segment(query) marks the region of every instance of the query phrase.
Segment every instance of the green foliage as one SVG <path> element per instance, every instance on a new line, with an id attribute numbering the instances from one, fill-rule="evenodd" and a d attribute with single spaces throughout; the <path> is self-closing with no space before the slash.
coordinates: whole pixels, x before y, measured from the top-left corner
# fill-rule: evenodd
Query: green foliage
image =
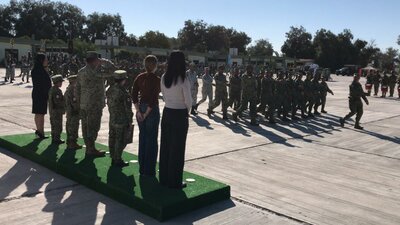
<path id="1" fill-rule="evenodd" d="M 92 51 L 96 50 L 96 46 L 93 43 L 78 39 L 74 39 L 73 41 L 74 47 L 74 54 L 75 54 L 79 57 L 84 58 L 86 54 L 87 51 Z"/>
<path id="2" fill-rule="evenodd" d="M 297 27 L 290 26 L 290 31 L 286 33 L 286 40 L 281 48 L 281 50 L 286 56 L 296 58 L 314 58 L 315 54 L 314 47 L 313 49 L 312 42 L 312 35 L 306 31 L 304 27 L 303 26 Z"/>
<path id="3" fill-rule="evenodd" d="M 149 31 L 144 34 L 144 35 L 139 37 L 138 44 L 138 46 L 142 47 L 155 48 L 170 48 L 170 45 L 168 37 L 164 34 L 158 31 Z"/>
<path id="4" fill-rule="evenodd" d="M 124 26 L 122 22 L 121 17 L 119 14 L 114 15 L 95 12 L 87 16 L 86 26 L 85 33 L 90 41 L 94 42 L 95 39 L 105 39 L 109 36 L 113 36 L 121 38 L 126 36 L 126 33 L 124 31 Z"/>
<path id="5" fill-rule="evenodd" d="M 217 25 L 209 25 L 202 20 L 194 21 L 189 20 L 184 22 L 184 26 L 178 33 L 178 38 L 181 44 L 181 48 L 185 50 L 190 50 L 203 52 L 212 51 L 227 52 L 229 48 L 238 48 L 238 52 L 245 53 L 247 45 L 251 42 L 251 38 L 247 36 L 247 34 L 243 32 L 239 32 L 232 28 L 227 28 L 223 26 Z"/>
<path id="6" fill-rule="evenodd" d="M 272 44 L 267 40 L 265 39 L 261 39 L 256 41 L 254 46 L 250 46 L 247 50 L 248 54 L 252 56 L 262 57 L 265 56 L 272 56 L 274 52 Z"/>
<path id="7" fill-rule="evenodd" d="M 116 54 L 116 58 L 118 58 L 120 60 L 124 60 L 137 61 L 139 59 L 139 55 L 137 53 L 129 52 L 131 51 L 122 50 L 120 51 Z"/>

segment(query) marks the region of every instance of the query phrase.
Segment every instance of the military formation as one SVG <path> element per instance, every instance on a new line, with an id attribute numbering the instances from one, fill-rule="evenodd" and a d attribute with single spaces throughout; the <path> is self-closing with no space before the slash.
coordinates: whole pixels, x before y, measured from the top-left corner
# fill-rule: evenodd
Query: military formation
<path id="1" fill-rule="evenodd" d="M 222 117 L 224 120 L 228 120 L 228 108 L 231 107 L 234 111 L 231 118 L 236 122 L 243 112 L 249 108 L 250 124 L 256 126 L 258 125 L 257 117 L 259 113 L 267 119 L 271 124 L 276 123 L 276 117 L 285 122 L 293 121 L 301 119 L 297 115 L 298 111 L 303 119 L 326 113 L 325 107 L 328 92 L 333 95 L 332 91 L 328 86 L 326 77 L 317 72 L 314 74 L 311 72 L 301 71 L 279 72 L 275 75 L 272 71 L 262 70 L 257 76 L 252 65 L 248 65 L 243 72 L 238 68 L 232 68 L 230 73 L 225 73 L 225 66 L 221 65 L 213 77 L 209 72 L 209 68 L 205 68 L 205 71 L 201 78 L 203 82 L 202 93 L 203 98 L 192 108 L 197 111 L 197 107 L 205 101 L 208 96 L 209 104 L 207 111 L 208 116 L 212 116 L 215 112 L 213 110 L 221 105 Z M 213 86 L 215 86 L 215 95 L 213 95 Z M 306 79 L 302 80 L 305 75 Z M 195 115 L 197 112 L 191 113 Z"/>

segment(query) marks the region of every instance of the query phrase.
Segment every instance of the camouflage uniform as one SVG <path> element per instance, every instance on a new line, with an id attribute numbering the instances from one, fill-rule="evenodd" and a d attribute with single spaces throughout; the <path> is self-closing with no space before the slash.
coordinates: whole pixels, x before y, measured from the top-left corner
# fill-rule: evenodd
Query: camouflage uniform
<path id="1" fill-rule="evenodd" d="M 386 73 L 385 73 L 382 79 L 381 80 L 381 86 L 382 96 L 380 97 L 386 97 L 387 89 L 388 91 L 389 82 L 389 78 Z"/>
<path id="2" fill-rule="evenodd" d="M 226 119 L 227 119 L 228 98 L 227 88 L 227 84 L 226 75 L 223 73 L 218 73 L 218 74 L 214 76 L 215 84 L 216 87 L 215 92 L 215 100 L 214 98 L 212 109 L 211 107 L 210 111 L 212 114 L 212 110 L 219 106 L 222 102 L 222 106 L 223 118 Z"/>
<path id="3" fill-rule="evenodd" d="M 292 74 L 288 74 L 287 78 L 286 80 L 288 89 L 287 90 L 288 94 L 289 106 L 289 111 L 291 111 L 291 117 L 293 120 L 297 120 L 298 119 L 295 115 L 297 114 L 295 113 L 293 113 L 298 106 L 297 95 L 296 97 L 297 91 L 296 82 L 293 78 Z"/>
<path id="4" fill-rule="evenodd" d="M 241 80 L 240 76 L 234 76 L 234 75 L 230 78 L 229 91 L 229 101 L 228 105 L 236 110 L 239 107 L 241 98 Z M 235 105 L 233 108 L 233 104 Z"/>
<path id="5" fill-rule="evenodd" d="M 268 75 L 267 77 L 262 78 L 261 83 L 261 88 L 260 105 L 258 109 L 259 112 L 265 113 L 265 117 L 268 118 L 270 123 L 274 123 L 275 121 L 274 117 L 275 107 L 275 89 L 276 89 L 275 85 L 275 81 L 272 77 L 272 75 Z M 266 110 L 266 106 L 268 106 L 268 108 L 267 112 L 263 112 Z"/>
<path id="6" fill-rule="evenodd" d="M 78 100 L 80 103 L 80 112 L 82 131 L 83 137 L 88 151 L 96 151 L 94 145 L 97 138 L 98 132 L 100 129 L 102 113 L 103 109 L 105 105 L 105 78 L 112 76 L 112 72 L 114 71 L 115 67 L 111 62 L 103 60 L 106 64 L 105 66 L 106 70 L 95 69 L 88 65 L 84 67 L 78 72 L 77 85 Z M 94 53 L 88 57 L 98 57 L 93 55 Z"/>
<path id="7" fill-rule="evenodd" d="M 63 94 L 60 88 L 55 85 L 59 83 L 59 82 L 63 82 L 62 75 L 56 75 L 52 77 L 52 80 L 54 85 L 50 88 L 48 101 L 51 127 L 51 134 L 53 143 L 57 143 L 61 141 L 60 137 L 62 130 L 63 124 L 62 119 L 63 121 L 63 115 L 65 112 L 65 103 Z"/>
<path id="8" fill-rule="evenodd" d="M 388 97 L 393 97 L 396 84 L 397 80 L 397 75 L 396 77 L 395 73 L 391 73 L 393 74 L 389 77 L 389 90 L 390 96 Z"/>
<path id="9" fill-rule="evenodd" d="M 250 74 L 247 73 L 242 76 L 242 89 L 241 104 L 239 108 L 233 115 L 233 119 L 236 121 L 238 116 L 241 116 L 241 114 L 248 106 L 248 104 L 250 104 L 250 108 L 251 124 L 253 125 L 257 125 L 256 119 L 257 113 L 257 94 L 258 93 L 253 90 L 257 90 L 257 78 Z"/>
<path id="10" fill-rule="evenodd" d="M 301 111 L 301 117 L 304 118 L 305 118 L 306 104 L 304 86 L 304 82 L 302 79 L 303 75 L 299 73 L 298 77 L 295 82 L 294 93 L 295 93 L 294 97 L 296 105 L 294 106 L 292 106 L 292 117 L 296 115 L 298 107 Z"/>
<path id="11" fill-rule="evenodd" d="M 313 115 L 311 112 L 311 110 L 314 105 L 315 100 L 314 99 L 314 95 L 313 84 L 311 79 L 312 75 L 311 74 L 307 74 L 307 77 L 304 82 L 304 90 L 305 94 L 306 110 L 307 111 L 309 117 L 313 117 Z M 307 109 L 308 106 L 308 111 Z"/>
<path id="12" fill-rule="evenodd" d="M 359 129 L 363 129 L 360 125 L 360 120 L 363 114 L 363 102 L 362 104 L 361 98 L 368 104 L 369 104 L 365 94 L 362 88 L 362 85 L 356 80 L 355 79 L 349 87 L 350 91 L 349 98 L 349 105 L 350 111 L 345 117 L 340 119 L 341 126 L 343 127 L 344 125 L 345 120 L 349 119 L 350 118 L 354 115 L 356 114 L 356 117 L 355 128 Z"/>
<path id="13" fill-rule="evenodd" d="M 197 114 L 195 107 L 197 103 L 197 97 L 199 84 L 198 83 L 197 73 L 192 69 L 191 69 L 186 72 L 186 75 L 190 83 L 192 100 L 192 108 L 191 113 L 193 114 Z"/>
<path id="14" fill-rule="evenodd" d="M 374 96 L 377 96 L 379 89 L 381 78 L 380 74 L 378 73 L 380 72 L 376 72 L 375 76 L 373 78 L 374 92 Z"/>
<path id="15" fill-rule="evenodd" d="M 109 127 L 109 145 L 110 155 L 114 163 L 122 162 L 121 156 L 123 151 L 127 144 L 127 135 L 132 124 L 132 119 L 133 115 L 132 108 L 132 101 L 129 93 L 125 87 L 118 82 L 109 87 L 106 93 L 108 109 L 110 114 Z M 126 71 L 120 70 L 115 71 L 115 79 L 119 80 L 127 78 Z"/>
<path id="16" fill-rule="evenodd" d="M 283 74 L 280 74 L 276 83 L 276 90 L 277 94 L 276 99 L 276 103 L 278 115 L 283 118 L 281 119 L 284 121 L 288 121 L 289 119 L 287 118 L 289 110 L 290 110 L 290 100 L 289 100 L 291 95 L 288 90 L 288 85 L 287 81 L 283 78 Z"/>
<path id="17" fill-rule="evenodd" d="M 318 74 L 317 73 L 312 81 L 312 87 L 314 99 L 314 113 L 315 115 L 319 115 L 318 108 L 321 104 L 321 92 L 320 92 L 322 88 L 319 82 L 320 78 L 320 75 Z M 311 112 L 310 108 L 309 106 L 309 112 Z"/>
<path id="18" fill-rule="evenodd" d="M 202 77 L 203 86 L 202 87 L 202 99 L 197 103 L 196 108 L 201 104 L 206 101 L 207 98 L 207 96 L 209 101 L 208 106 L 208 112 L 213 106 L 213 90 L 212 85 L 213 79 L 209 73 L 205 73 Z"/>
<path id="19" fill-rule="evenodd" d="M 67 78 L 71 81 L 67 88 L 65 92 L 66 117 L 66 121 L 67 143 L 67 147 L 70 149 L 76 149 L 82 147 L 77 145 L 78 134 L 79 126 L 79 105 L 77 93 L 76 85 L 75 81 L 76 82 L 77 75 L 72 75 Z"/>
<path id="20" fill-rule="evenodd" d="M 320 83 L 320 87 L 321 103 L 321 112 L 323 113 L 327 113 L 327 111 L 325 111 L 326 100 L 327 94 L 328 92 L 333 95 L 333 91 L 328 87 L 328 84 L 327 84 L 325 79 L 322 79 Z"/>

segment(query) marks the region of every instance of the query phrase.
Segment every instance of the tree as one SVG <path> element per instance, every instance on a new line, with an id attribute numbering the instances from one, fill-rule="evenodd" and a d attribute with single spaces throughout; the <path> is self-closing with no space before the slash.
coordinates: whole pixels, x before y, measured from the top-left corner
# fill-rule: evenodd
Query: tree
<path id="1" fill-rule="evenodd" d="M 131 46 L 138 46 L 138 40 L 136 36 L 132 34 L 130 34 L 125 36 L 120 39 L 120 45 Z"/>
<path id="2" fill-rule="evenodd" d="M 184 22 L 184 26 L 178 33 L 178 38 L 181 44 L 181 49 L 186 50 L 192 50 L 201 52 L 205 52 L 207 49 L 205 39 L 207 31 L 207 25 L 203 20 L 199 20 L 195 22 L 191 21 L 193 20 L 189 20 Z"/>
<path id="3" fill-rule="evenodd" d="M 122 22 L 121 17 L 119 14 L 114 15 L 95 12 L 87 16 L 86 28 L 86 32 L 85 32 L 87 36 L 90 41 L 94 42 L 95 39 L 105 39 L 109 36 L 112 36 L 122 38 L 126 36 L 126 34 L 124 31 L 124 26 Z"/>
<path id="4" fill-rule="evenodd" d="M 313 40 L 313 46 L 315 50 L 315 57 L 316 63 L 323 67 L 327 67 L 330 68 L 335 69 L 340 66 L 337 61 L 337 36 L 330 31 L 325 29 L 321 29 L 317 31 Z"/>
<path id="5" fill-rule="evenodd" d="M 397 40 L 397 44 L 400 45 L 400 35 L 399 35 Z"/>
<path id="6" fill-rule="evenodd" d="M 254 46 L 250 46 L 247 50 L 250 55 L 252 56 L 263 57 L 268 56 L 272 56 L 274 52 L 272 44 L 267 40 L 265 39 L 261 39 L 256 41 Z"/>
<path id="7" fill-rule="evenodd" d="M 11 1 L 9 5 L 0 5 L 0 36 L 4 36 L 8 37 L 15 36 L 15 30 L 14 26 L 17 19 L 18 12 L 16 2 L 12 1 Z"/>
<path id="8" fill-rule="evenodd" d="M 245 53 L 246 51 L 246 46 L 251 43 L 251 39 L 252 40 L 245 32 L 239 32 L 232 28 L 228 28 L 230 29 L 227 29 L 227 33 L 229 40 L 229 47 L 232 48 L 237 48 L 239 53 Z"/>
<path id="9" fill-rule="evenodd" d="M 144 34 L 144 35 L 139 37 L 138 44 L 138 46 L 142 47 L 157 48 L 170 48 L 169 38 L 164 34 L 158 31 L 149 31 Z"/>
<path id="10" fill-rule="evenodd" d="M 55 22 L 56 32 L 57 38 L 61 39 L 65 41 L 75 38 L 83 38 L 83 34 L 82 30 L 84 25 L 86 21 L 86 17 L 81 9 L 73 5 L 67 3 L 57 2 L 54 4 L 56 15 Z"/>
<path id="11" fill-rule="evenodd" d="M 96 50 L 96 46 L 92 43 L 87 41 L 76 38 L 76 39 L 72 40 L 74 41 L 74 53 L 78 55 L 78 57 L 83 58 L 84 58 L 87 52 L 88 51 L 92 51 Z"/>
<path id="12" fill-rule="evenodd" d="M 387 48 L 385 53 L 381 54 L 380 53 L 379 60 L 380 69 L 387 70 L 392 70 L 394 69 L 393 66 L 394 59 L 398 56 L 399 52 L 398 50 L 393 48 L 394 47 L 391 47 Z"/>
<path id="13" fill-rule="evenodd" d="M 207 48 L 208 51 L 214 51 L 225 52 L 228 50 L 229 46 L 229 37 L 228 37 L 226 28 L 223 26 L 218 26 L 210 25 L 207 29 L 206 35 L 205 37 L 205 41 Z"/>
<path id="14" fill-rule="evenodd" d="M 17 3 L 18 17 L 15 23 L 15 30 L 16 36 L 23 36 L 25 35 L 30 37 L 34 35 L 36 39 L 52 39 L 57 37 L 56 23 L 57 15 L 53 2 L 45 1 L 47 0 L 41 1 L 24 0 Z"/>
<path id="15" fill-rule="evenodd" d="M 312 41 L 312 36 L 310 33 L 306 32 L 305 28 L 302 26 L 298 27 L 290 27 L 290 31 L 286 33 L 286 38 L 287 38 L 282 47 L 281 50 L 285 55 L 289 57 L 300 58 L 314 58 L 315 53 L 312 44 L 311 39 Z"/>

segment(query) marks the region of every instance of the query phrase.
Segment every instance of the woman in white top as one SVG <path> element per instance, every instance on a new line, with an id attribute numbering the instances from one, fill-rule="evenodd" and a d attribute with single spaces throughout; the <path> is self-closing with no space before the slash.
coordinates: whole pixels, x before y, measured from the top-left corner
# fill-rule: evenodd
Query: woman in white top
<path id="1" fill-rule="evenodd" d="M 168 63 L 168 67 L 166 72 L 161 79 L 161 90 L 165 102 L 165 106 L 163 112 L 161 124 L 161 140 L 160 149 L 159 172 L 159 184 L 172 188 L 180 189 L 186 187 L 186 183 L 182 182 L 182 177 L 184 165 L 186 139 L 189 125 L 188 120 L 188 114 L 189 110 L 192 106 L 192 100 L 190 88 L 190 84 L 185 74 L 186 70 L 185 57 L 181 51 L 173 51 L 170 55 Z"/>

